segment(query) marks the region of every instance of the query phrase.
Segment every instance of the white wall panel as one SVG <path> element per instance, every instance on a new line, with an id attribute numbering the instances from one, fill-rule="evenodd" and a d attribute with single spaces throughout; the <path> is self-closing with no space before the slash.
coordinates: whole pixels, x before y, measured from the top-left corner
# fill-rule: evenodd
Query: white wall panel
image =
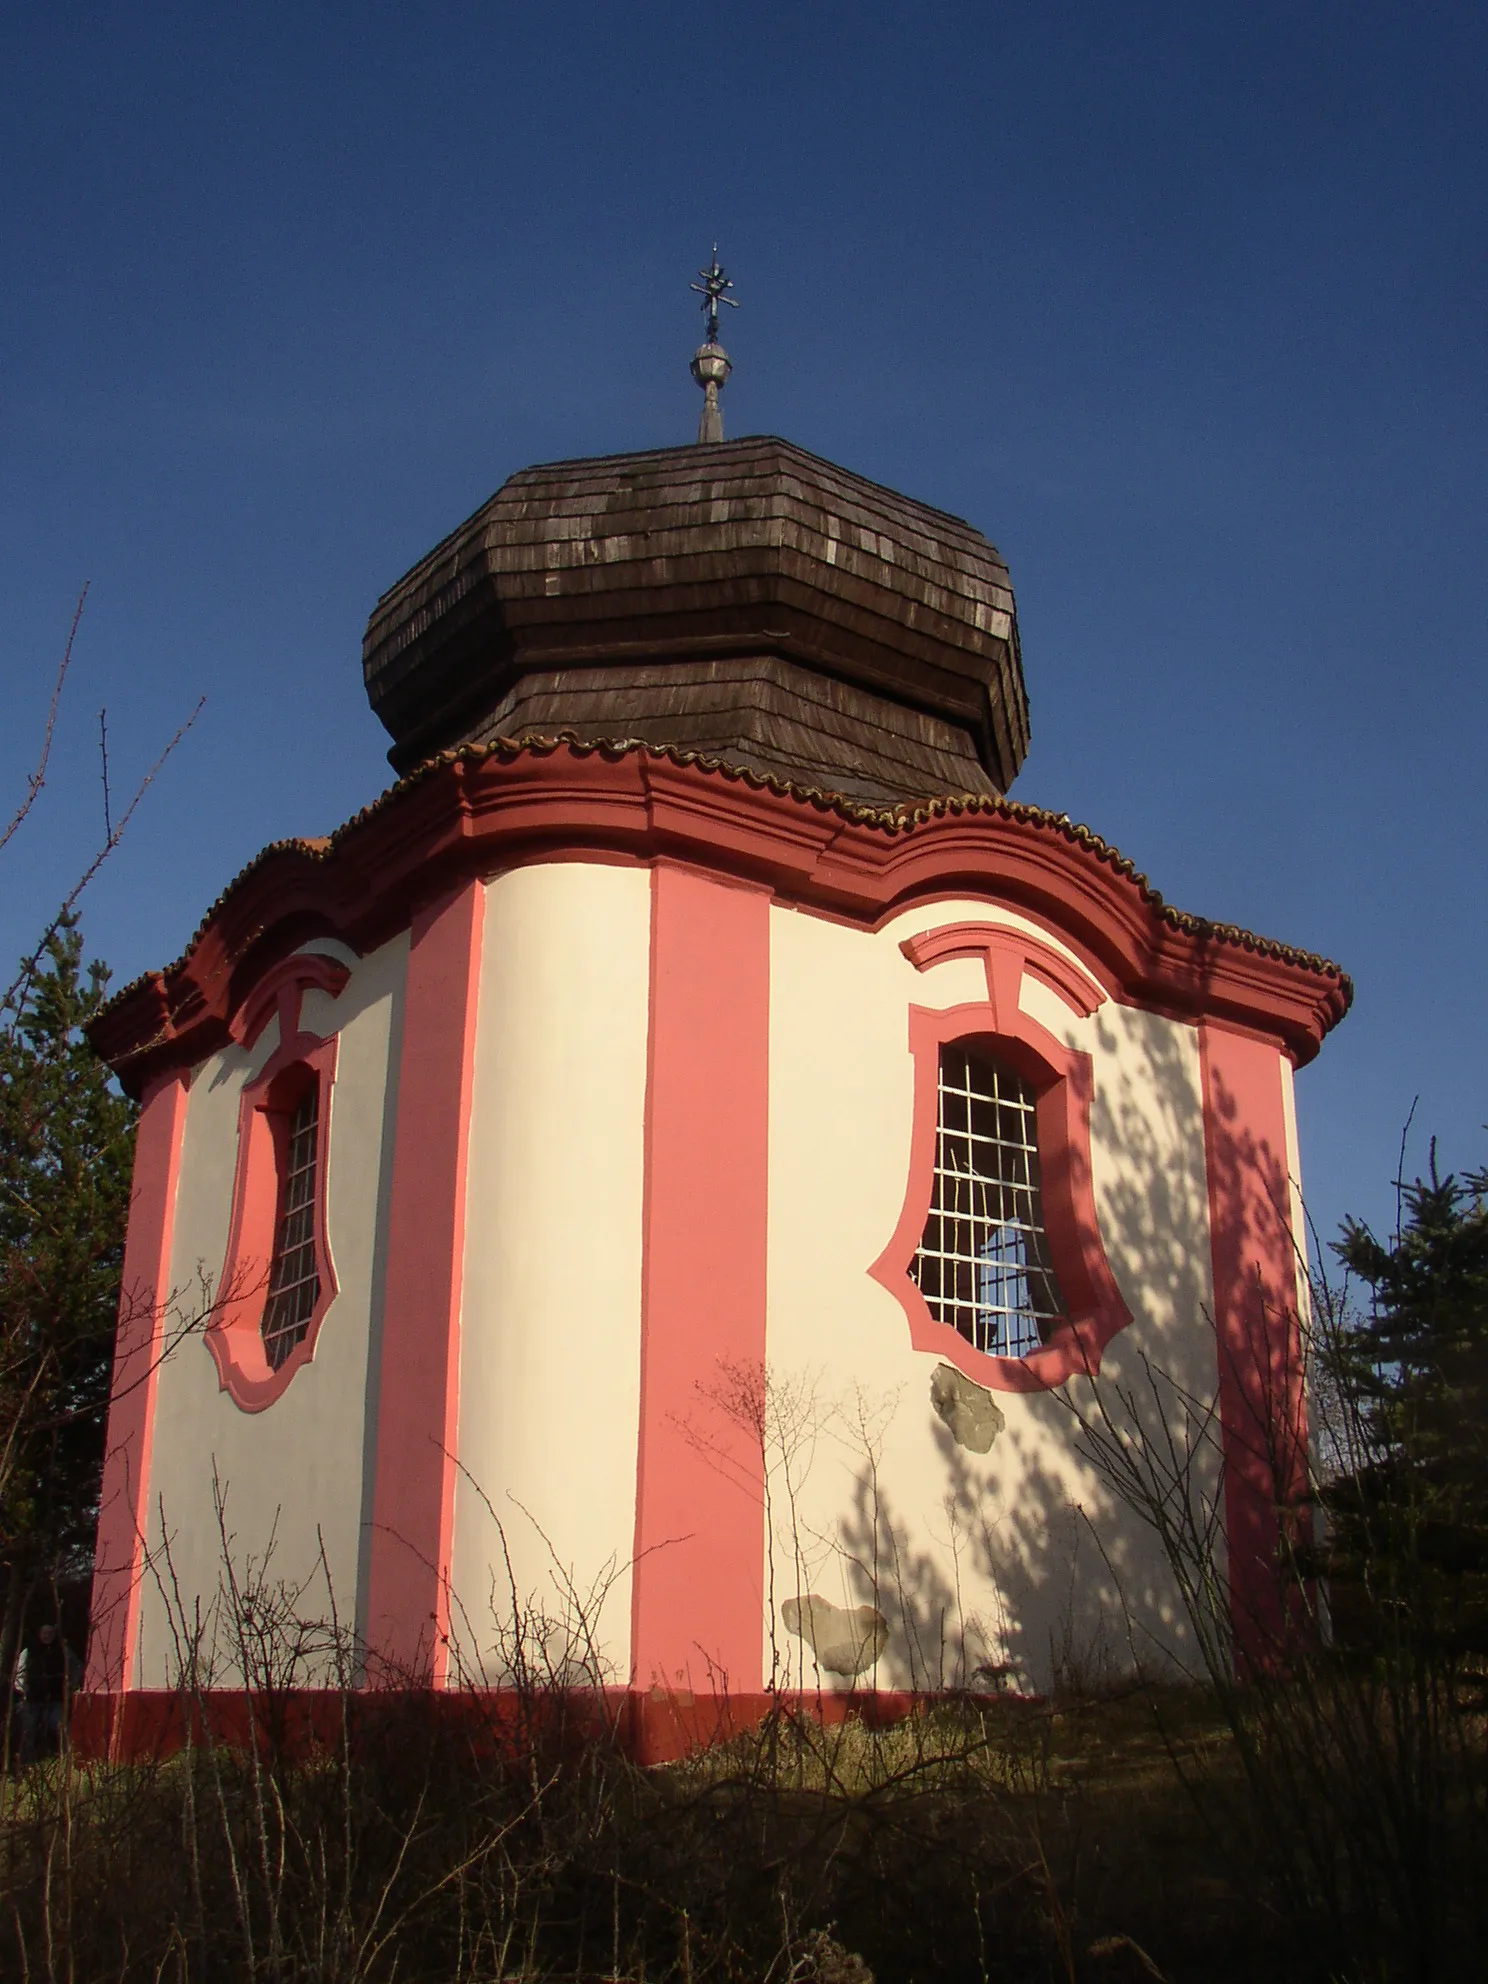
<path id="1" fill-rule="evenodd" d="M 627 1679 L 639 1405 L 641 1266 L 651 878 L 644 869 L 554 862 L 515 870 L 488 884 L 476 1044 L 469 1164 L 453 1565 L 456 1652 L 464 1670 L 504 1678 L 500 1641 L 517 1609 L 561 1622 L 547 1644 L 556 1660 L 580 1610 L 611 1678 Z"/>

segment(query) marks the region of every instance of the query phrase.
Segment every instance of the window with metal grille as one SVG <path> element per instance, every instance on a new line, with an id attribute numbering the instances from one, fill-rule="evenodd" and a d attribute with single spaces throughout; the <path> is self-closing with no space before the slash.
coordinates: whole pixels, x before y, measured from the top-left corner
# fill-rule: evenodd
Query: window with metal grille
<path id="1" fill-rule="evenodd" d="M 1021 1357 L 1038 1348 L 1067 1314 L 1051 1261 L 1042 1210 L 1035 1096 L 1017 1073 L 989 1056 L 955 1045 L 942 1047 L 939 1063 L 937 1136 L 932 1200 L 922 1238 L 910 1270 L 933 1316 L 959 1330 L 977 1349 L 998 1356 Z"/>
<path id="2" fill-rule="evenodd" d="M 312 1081 L 294 1109 L 287 1126 L 277 1222 L 262 1331 L 269 1366 L 277 1371 L 305 1336 L 320 1292 L 315 1243 L 319 1086 Z"/>

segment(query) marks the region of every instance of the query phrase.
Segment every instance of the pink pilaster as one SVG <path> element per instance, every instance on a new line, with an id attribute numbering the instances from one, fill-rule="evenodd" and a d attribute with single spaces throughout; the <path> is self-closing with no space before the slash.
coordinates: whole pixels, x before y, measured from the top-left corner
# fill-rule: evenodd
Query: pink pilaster
<path id="1" fill-rule="evenodd" d="M 143 1578 L 157 1378 L 166 1343 L 166 1319 L 171 1298 L 171 1261 L 177 1189 L 189 1086 L 185 1071 L 158 1077 L 145 1092 L 137 1133 L 93 1581 L 86 1691 L 113 1695 L 132 1686 Z"/>
<path id="2" fill-rule="evenodd" d="M 383 1677 L 443 1684 L 448 1666 L 449 1579 L 458 1424 L 459 1341 L 466 1219 L 466 1180 L 484 891 L 475 880 L 414 918 L 404 1004 L 383 1313 L 372 1534 L 368 1563 L 366 1637 L 375 1670 Z"/>
<path id="3" fill-rule="evenodd" d="M 1299 1246 L 1292 1230 L 1292 1183 L 1289 1174 L 1281 1056 L 1276 1044 L 1210 1023 L 1200 1029 L 1220 1403 L 1224 1445 L 1226 1534 L 1232 1615 L 1240 1660 L 1265 1667 L 1281 1657 L 1291 1622 L 1295 1585 L 1281 1560 L 1285 1524 L 1305 1485 L 1306 1426 L 1298 1304 Z"/>
<path id="4" fill-rule="evenodd" d="M 653 870 L 651 1005 L 646 1140 L 641 1388 L 632 1639 L 633 1685 L 652 1699 L 708 1693 L 755 1694 L 762 1686 L 764 1526 L 762 1427 L 766 1307 L 769 967 L 769 896 L 663 862 Z"/>

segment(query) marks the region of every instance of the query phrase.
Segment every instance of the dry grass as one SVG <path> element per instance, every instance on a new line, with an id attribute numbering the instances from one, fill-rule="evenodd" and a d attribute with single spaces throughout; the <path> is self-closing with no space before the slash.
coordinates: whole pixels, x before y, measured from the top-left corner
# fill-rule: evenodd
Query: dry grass
<path id="1" fill-rule="evenodd" d="M 856 1954 L 880 1980 L 1288 1977 L 1288 1938 L 1236 1842 L 1229 1807 L 1241 1781 L 1222 1717 L 1204 1695 L 1166 1690 L 1054 1704 L 959 1702 L 882 1731 L 852 1721 L 830 1728 L 781 1712 L 752 1735 L 668 1769 L 641 1771 L 604 1739 L 570 1743 L 552 1721 L 539 1743 L 516 1750 L 473 1717 L 402 1702 L 340 1749 L 307 1758 L 251 1758 L 205 1747 L 154 1765 L 50 1767 L 8 1787 L 1 1838 L 9 1920 L 0 1926 L 0 1969 L 21 1978 L 275 1980 L 574 1978 L 807 1981 Z"/>

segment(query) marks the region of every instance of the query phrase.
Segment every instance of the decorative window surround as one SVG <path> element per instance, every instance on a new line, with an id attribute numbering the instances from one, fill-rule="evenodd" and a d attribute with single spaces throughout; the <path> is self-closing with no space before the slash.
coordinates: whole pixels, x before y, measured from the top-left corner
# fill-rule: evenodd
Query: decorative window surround
<path id="1" fill-rule="evenodd" d="M 234 1016 L 231 1033 L 242 1046 L 253 1047 L 272 1017 L 279 1017 L 280 1042 L 257 1076 L 244 1087 L 240 1101 L 238 1151 L 229 1236 L 215 1313 L 205 1335 L 223 1390 L 246 1412 L 263 1411 L 282 1395 L 298 1370 L 312 1360 L 320 1327 L 338 1290 L 327 1236 L 326 1187 L 332 1093 L 337 1059 L 337 1036 L 323 1037 L 301 1030 L 301 1009 L 305 992 L 317 988 L 337 997 L 350 975 L 344 963 L 319 953 L 296 953 L 265 974 Z M 313 1242 L 318 1291 L 301 1336 L 276 1367 L 271 1361 L 263 1332 L 288 1153 L 289 1124 L 295 1107 L 312 1083 L 317 1091 L 318 1146 L 313 1206 Z"/>
<path id="2" fill-rule="evenodd" d="M 909 1176 L 904 1204 L 894 1235 L 870 1272 L 904 1307 L 914 1348 L 934 1353 L 988 1389 L 1025 1393 L 1053 1388 L 1079 1372 L 1098 1372 L 1103 1351 L 1115 1335 L 1132 1320 L 1106 1259 L 1096 1220 L 1090 1157 L 1090 1114 L 1093 1080 L 1090 1056 L 1071 1049 L 1020 1008 L 1024 973 L 1052 988 L 1082 1018 L 1095 1012 L 1107 997 L 1081 970 L 1031 933 L 998 925 L 962 922 L 919 934 L 900 947 L 921 972 L 951 958 L 976 957 L 986 968 L 988 999 L 947 1009 L 909 1008 L 909 1044 L 916 1073 Z M 1044 1215 L 1054 1269 L 1070 1313 L 1044 1344 L 1021 1358 L 979 1352 L 956 1328 L 935 1318 L 911 1273 L 933 1194 L 941 1049 L 953 1043 L 978 1048 L 1013 1068 L 1035 1093 Z"/>

